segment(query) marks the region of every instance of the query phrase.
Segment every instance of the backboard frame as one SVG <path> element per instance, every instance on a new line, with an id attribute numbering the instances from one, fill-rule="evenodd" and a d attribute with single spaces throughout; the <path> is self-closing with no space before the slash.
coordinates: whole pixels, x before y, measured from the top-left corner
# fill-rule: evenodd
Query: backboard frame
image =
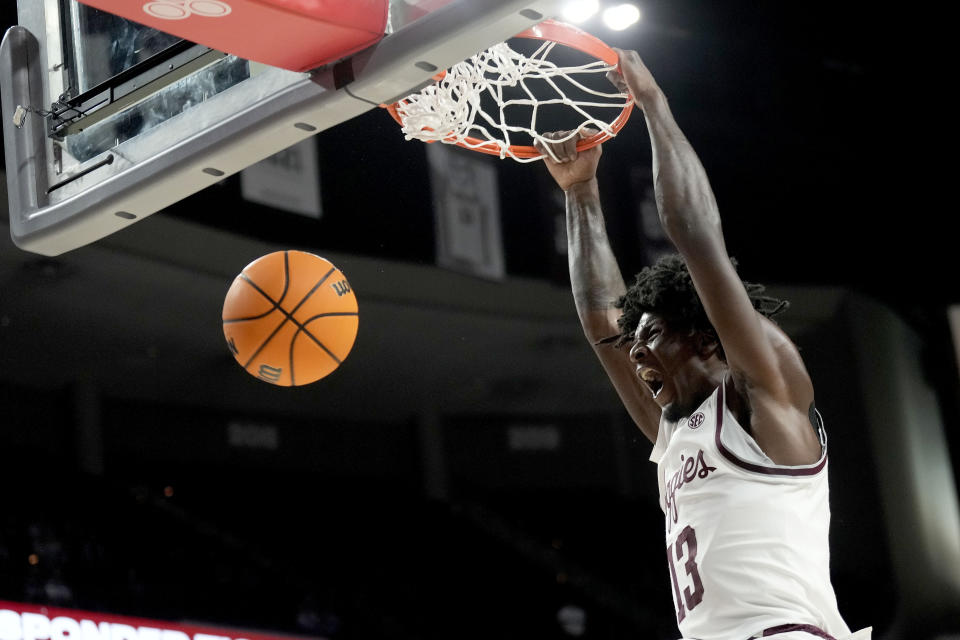
<path id="1" fill-rule="evenodd" d="M 9 29 L 0 46 L 0 84 L 9 199 L 11 238 L 19 248 L 51 257 L 97 241 L 310 136 L 406 95 L 428 82 L 434 74 L 559 12 L 559 0 L 427 0 L 413 5 L 432 5 L 424 16 L 411 11 L 408 24 L 394 17 L 389 32 L 379 43 L 347 59 L 309 73 L 297 73 L 250 63 L 250 78 L 139 135 L 89 159 L 71 164 L 64 160 L 63 145 L 48 135 L 48 122 L 37 113 L 64 93 L 62 44 L 54 24 L 59 24 L 59 0 L 18 0 L 19 24 Z M 18 107 L 33 109 L 18 128 L 14 120 Z"/>

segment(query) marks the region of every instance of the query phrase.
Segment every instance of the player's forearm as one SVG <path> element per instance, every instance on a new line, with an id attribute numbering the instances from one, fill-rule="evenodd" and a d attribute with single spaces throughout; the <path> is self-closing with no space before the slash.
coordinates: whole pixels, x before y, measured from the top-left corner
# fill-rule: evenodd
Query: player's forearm
<path id="1" fill-rule="evenodd" d="M 715 198 L 704 168 L 693 148 L 675 121 L 665 96 L 660 91 L 646 100 L 643 107 L 652 147 L 654 182 L 660 220 L 668 236 L 682 253 L 694 241 L 709 238 L 716 239 L 721 237 L 720 220 Z"/>
<path id="2" fill-rule="evenodd" d="M 577 311 L 587 337 L 593 341 L 611 336 L 610 310 L 614 308 L 614 304 L 625 292 L 624 282 L 608 239 L 604 218 L 602 213 L 596 179 L 572 185 L 566 192 L 566 220 L 568 244 L 568 262 L 573 295 Z"/>

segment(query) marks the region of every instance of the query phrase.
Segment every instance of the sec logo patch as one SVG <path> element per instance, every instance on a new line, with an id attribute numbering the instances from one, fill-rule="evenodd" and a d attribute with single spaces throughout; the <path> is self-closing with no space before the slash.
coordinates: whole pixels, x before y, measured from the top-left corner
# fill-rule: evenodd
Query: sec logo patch
<path id="1" fill-rule="evenodd" d="M 687 422 L 690 429 L 697 429 L 705 422 L 705 416 L 702 412 L 698 412 L 693 415 L 689 417 Z"/>

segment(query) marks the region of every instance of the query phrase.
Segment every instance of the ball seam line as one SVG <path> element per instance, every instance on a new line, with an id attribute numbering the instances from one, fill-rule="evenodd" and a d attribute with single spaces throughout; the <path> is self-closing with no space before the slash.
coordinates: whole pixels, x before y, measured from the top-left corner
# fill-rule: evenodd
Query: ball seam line
<path id="1" fill-rule="evenodd" d="M 289 251 L 284 251 L 284 283 L 281 295 L 276 302 L 248 276 L 245 270 L 238 275 L 250 285 L 276 307 L 279 307 L 285 298 L 289 290 L 289 286 L 291 281 L 290 277 L 289 262 Z"/>
<path id="2" fill-rule="evenodd" d="M 287 322 L 290 321 L 302 330 L 303 325 L 293 318 L 293 315 L 302 305 L 329 277 L 337 269 L 333 266 L 310 290 L 292 311 L 288 312 L 280 306 L 278 301 L 276 310 L 280 311 L 285 317 L 281 322 L 259 346 L 253 353 L 243 366 L 245 370 Z M 257 290 L 269 300 L 273 302 L 271 298 L 257 286 Z M 284 253 L 285 265 L 287 264 L 287 252 Z M 287 292 L 285 285 L 284 296 Z"/>
<path id="3" fill-rule="evenodd" d="M 358 316 L 358 312 L 330 312 L 328 313 L 318 314 L 309 318 L 300 325 L 297 331 L 291 339 L 290 346 L 290 368 L 291 384 L 294 385 L 294 347 L 297 337 L 302 333 L 308 336 L 311 340 L 331 357 L 338 365 L 342 364 L 342 360 L 339 358 L 314 335 L 306 327 L 309 323 L 317 319 L 325 317 L 341 317 Z"/>
<path id="4" fill-rule="evenodd" d="M 261 314 L 247 317 L 227 319 L 223 319 L 223 323 L 233 323 L 260 319 L 267 316 L 271 313 L 279 308 L 279 303 L 274 301 L 245 274 L 241 273 L 238 277 L 250 285 L 273 305 L 269 310 Z"/>
<path id="5" fill-rule="evenodd" d="M 268 301 L 273 305 L 273 308 L 262 314 L 255 316 L 233 319 L 223 319 L 223 323 L 229 323 L 259 319 L 267 316 L 278 308 L 288 293 L 290 281 L 288 251 L 284 251 L 284 283 L 280 298 L 276 302 L 248 276 L 245 271 L 239 274 L 238 278 L 250 285 Z"/>

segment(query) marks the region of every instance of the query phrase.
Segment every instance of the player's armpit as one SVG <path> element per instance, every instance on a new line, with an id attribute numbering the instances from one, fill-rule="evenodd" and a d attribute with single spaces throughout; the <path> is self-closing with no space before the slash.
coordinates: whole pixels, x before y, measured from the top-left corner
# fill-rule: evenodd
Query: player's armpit
<path id="1" fill-rule="evenodd" d="M 780 390 L 770 391 L 771 386 L 758 384 L 741 370 L 733 369 L 733 380 L 738 401 L 745 406 L 739 413 L 749 417 L 749 429 L 754 439 L 767 456 L 777 464 L 795 466 L 812 464 L 818 461 L 822 454 L 818 430 L 811 423 L 811 416 L 814 399 L 813 385 L 797 348 L 781 329 L 768 319 L 757 313 L 761 327 L 775 356 Z"/>

